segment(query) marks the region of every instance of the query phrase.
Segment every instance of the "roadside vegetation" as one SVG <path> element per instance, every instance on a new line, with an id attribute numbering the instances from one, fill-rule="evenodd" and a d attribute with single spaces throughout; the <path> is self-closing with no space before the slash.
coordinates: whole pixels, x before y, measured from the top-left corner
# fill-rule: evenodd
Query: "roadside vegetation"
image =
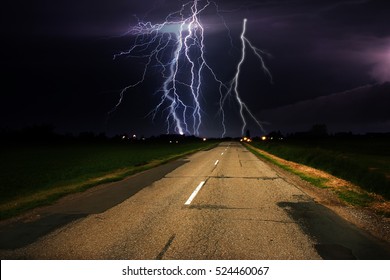
<path id="1" fill-rule="evenodd" d="M 325 171 L 335 176 L 349 181 L 357 185 L 370 192 L 373 192 L 381 195 L 387 199 L 390 199 L 390 145 L 387 138 L 383 139 L 377 139 L 373 138 L 341 140 L 333 138 L 312 140 L 295 140 L 273 141 L 257 141 L 253 142 L 253 146 L 261 149 L 284 159 L 302 164 Z"/>
<path id="2" fill-rule="evenodd" d="M 37 143 L 14 143 L 2 144 L 0 151 L 1 156 L 0 167 L 0 219 L 4 219 L 15 215 L 32 208 L 48 204 L 69 193 L 79 192 L 103 183 L 121 180 L 125 177 L 199 150 L 210 148 L 216 145 L 216 141 L 205 141 L 195 138 L 186 139 L 180 136 L 170 140 L 169 138 L 155 140 L 121 141 L 122 139 L 98 141 L 65 141 L 47 144 Z"/>
<path id="3" fill-rule="evenodd" d="M 350 205 L 368 208 L 385 217 L 390 217 L 390 149 L 388 136 L 380 137 L 351 137 L 343 138 L 335 137 L 313 138 L 308 137 L 287 139 L 280 137 L 276 138 L 266 137 L 244 144 L 252 153 L 288 171 L 297 175 L 302 179 L 321 189 L 328 189 L 340 199 Z"/>

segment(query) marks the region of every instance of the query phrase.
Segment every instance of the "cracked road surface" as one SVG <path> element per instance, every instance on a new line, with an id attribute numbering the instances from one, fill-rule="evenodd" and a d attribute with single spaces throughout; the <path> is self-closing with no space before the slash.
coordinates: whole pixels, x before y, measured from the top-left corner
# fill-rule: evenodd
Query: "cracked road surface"
<path id="1" fill-rule="evenodd" d="M 211 150 L 199 152 L 188 157 L 187 162 L 167 173 L 161 178 L 131 194 L 129 198 L 110 208 L 90 212 L 65 223 L 53 231 L 45 234 L 27 244 L 13 248 L 1 247 L 0 256 L 5 259 L 195 259 L 390 259 L 389 244 L 376 239 L 339 217 L 328 209 L 317 203 L 297 186 L 290 183 L 267 164 L 253 155 L 240 144 L 233 142 L 226 142 Z M 118 183 L 111 183 L 109 188 L 115 188 L 116 184 L 123 185 L 128 181 Z M 73 209 L 64 209 L 62 205 L 62 211 L 71 214 Z M 2 234 L 10 231 L 13 227 L 2 230 Z"/>

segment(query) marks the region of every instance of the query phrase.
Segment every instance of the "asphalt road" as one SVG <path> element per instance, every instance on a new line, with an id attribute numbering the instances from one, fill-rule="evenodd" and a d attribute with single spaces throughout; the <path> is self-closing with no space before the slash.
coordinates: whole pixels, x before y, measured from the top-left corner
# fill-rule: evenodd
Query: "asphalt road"
<path id="1" fill-rule="evenodd" d="M 223 143 L 216 148 L 194 154 L 185 159 L 134 176 L 121 182 L 108 184 L 45 209 L 36 220 L 20 222 L 0 228 L 0 255 L 2 259 L 188 259 L 390 259 L 390 244 L 378 240 L 344 220 L 325 207 L 316 203 L 297 186 L 290 183 L 267 164 L 256 157 L 237 142 Z"/>

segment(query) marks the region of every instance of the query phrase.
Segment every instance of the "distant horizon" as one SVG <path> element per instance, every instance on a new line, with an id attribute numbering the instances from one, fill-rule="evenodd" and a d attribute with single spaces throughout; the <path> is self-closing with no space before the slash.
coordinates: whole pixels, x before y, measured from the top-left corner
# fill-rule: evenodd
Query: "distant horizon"
<path id="1" fill-rule="evenodd" d="M 246 134 L 242 135 L 219 137 L 199 136 L 187 134 L 164 133 L 146 136 L 141 134 L 129 133 L 124 132 L 116 134 L 109 135 L 104 132 L 83 131 L 78 133 L 60 132 L 56 130 L 54 126 L 45 124 L 43 125 L 39 125 L 27 126 L 20 129 L 0 128 L 0 137 L 9 137 L 21 135 L 28 138 L 28 136 L 39 138 L 41 136 L 50 136 L 67 138 L 100 138 L 113 139 L 125 136 L 132 140 L 148 139 L 172 137 L 186 138 L 211 139 L 239 139 L 247 135 Z M 261 134 L 253 134 L 249 129 L 250 138 L 260 138 L 264 136 L 279 134 L 284 137 L 305 137 L 316 134 L 312 134 L 312 128 L 316 126 L 323 126 L 324 124 L 315 124 L 309 128 L 310 129 L 288 132 L 284 132 L 281 130 L 276 130 Z M 318 137 L 351 136 L 371 136 L 375 135 L 390 136 L 390 131 L 369 131 L 356 133 L 352 131 L 329 131 L 325 125 L 326 130 L 326 134 L 319 135 Z"/>

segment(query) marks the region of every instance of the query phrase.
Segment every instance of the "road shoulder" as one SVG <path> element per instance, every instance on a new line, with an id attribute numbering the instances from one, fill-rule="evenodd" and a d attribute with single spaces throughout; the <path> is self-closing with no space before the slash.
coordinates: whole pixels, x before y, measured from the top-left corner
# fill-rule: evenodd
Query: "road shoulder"
<path id="1" fill-rule="evenodd" d="M 298 176 L 284 169 L 269 161 L 267 162 L 274 170 L 283 175 L 286 181 L 294 185 L 301 190 L 314 199 L 314 201 L 328 208 L 333 211 L 341 217 L 346 220 L 377 238 L 390 243 L 390 218 L 383 215 L 378 214 L 373 210 L 367 207 L 357 207 L 349 205 L 339 199 L 337 195 L 330 189 L 325 189 L 319 188 L 302 179 Z M 280 159 L 270 154 L 274 158 L 277 160 Z M 265 151 L 261 151 L 263 153 L 267 153 Z M 324 173 L 323 171 L 317 171 Z"/>

